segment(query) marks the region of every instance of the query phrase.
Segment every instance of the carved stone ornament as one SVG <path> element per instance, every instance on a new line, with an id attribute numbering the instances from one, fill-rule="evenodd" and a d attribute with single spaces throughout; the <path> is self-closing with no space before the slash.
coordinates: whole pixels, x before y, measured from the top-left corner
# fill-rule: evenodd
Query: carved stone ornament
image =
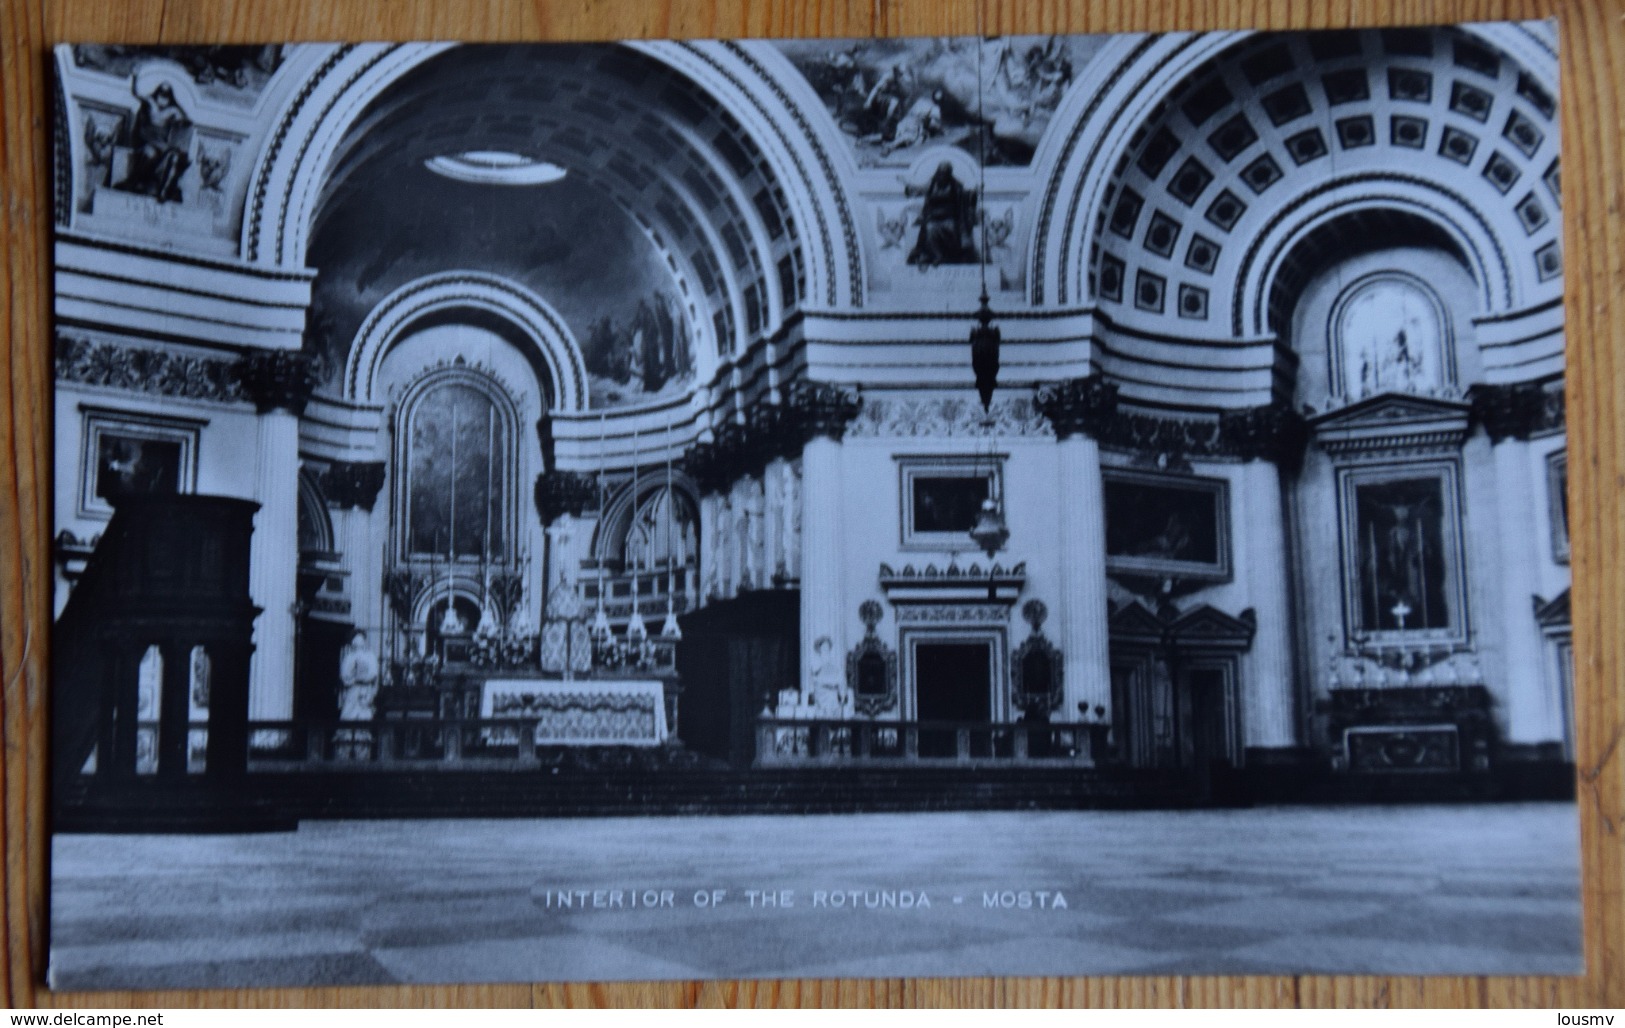
<path id="1" fill-rule="evenodd" d="M 792 386 L 784 404 L 791 412 L 801 442 L 820 436 L 839 441 L 843 436 L 847 426 L 857 415 L 860 409 L 859 397 L 854 390 L 838 384 L 802 381 Z"/>
<path id="2" fill-rule="evenodd" d="M 55 338 L 55 375 L 59 383 L 76 383 L 188 399 L 224 401 L 239 401 L 247 396 L 237 373 L 237 363 L 231 359 L 203 357 L 74 336 L 58 332 Z"/>
<path id="3" fill-rule="evenodd" d="M 566 513 L 579 517 L 597 503 L 598 485 L 594 476 L 580 472 L 556 470 L 538 475 L 534 489 L 535 504 L 544 526 Z"/>
<path id="4" fill-rule="evenodd" d="M 945 604 L 982 602 L 1002 606 L 1005 618 L 1027 581 L 1025 561 L 1008 568 L 996 563 L 988 567 L 975 563 L 963 567 L 954 562 L 941 568 L 930 562 L 922 568 L 909 564 L 898 569 L 882 562 L 879 567 L 879 584 L 892 604 L 903 605 L 916 603 Z"/>
<path id="5" fill-rule="evenodd" d="M 318 484 L 329 505 L 339 509 L 359 509 L 371 512 L 385 479 L 385 465 L 383 461 L 363 462 L 333 461 L 319 475 Z"/>
<path id="6" fill-rule="evenodd" d="M 897 654 L 878 637 L 875 631 L 883 612 L 878 601 L 867 600 L 860 607 L 860 616 L 866 625 L 866 635 L 847 655 L 846 668 L 847 688 L 853 698 L 854 708 L 858 714 L 871 717 L 896 707 L 899 699 Z"/>
<path id="7" fill-rule="evenodd" d="M 241 358 L 237 365 L 237 375 L 244 391 L 261 413 L 283 408 L 296 415 L 302 414 L 312 392 L 318 383 L 316 361 L 311 355 L 298 351 L 256 351 Z"/>

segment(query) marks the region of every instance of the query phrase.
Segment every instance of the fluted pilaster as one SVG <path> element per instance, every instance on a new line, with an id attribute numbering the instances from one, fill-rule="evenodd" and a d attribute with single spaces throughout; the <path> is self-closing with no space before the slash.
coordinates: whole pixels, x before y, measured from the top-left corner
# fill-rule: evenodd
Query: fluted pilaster
<path id="1" fill-rule="evenodd" d="M 250 591 L 254 604 L 262 609 L 254 625 L 254 651 L 250 666 L 249 717 L 253 720 L 285 720 L 293 716 L 294 614 L 298 560 L 297 515 L 298 419 L 283 406 L 263 412 L 258 419 L 254 499 L 259 502 L 250 549 Z"/>
<path id="2" fill-rule="evenodd" d="M 1502 436 L 1492 447 L 1497 495 L 1499 565 L 1497 571 L 1501 616 L 1497 637 L 1502 653 L 1499 672 L 1489 675 L 1492 691 L 1496 691 L 1506 713 L 1506 737 L 1509 742 L 1528 744 L 1559 741 L 1564 737 L 1560 702 L 1553 692 L 1552 676 L 1544 674 L 1543 640 L 1530 603 L 1537 591 L 1534 548 L 1544 540 L 1534 532 L 1536 493 L 1531 477 L 1528 445 L 1513 435 Z"/>
<path id="3" fill-rule="evenodd" d="M 1245 549 L 1237 554 L 1246 581 L 1248 602 L 1256 614 L 1257 629 L 1252 642 L 1242 701 L 1245 745 L 1250 748 L 1284 748 L 1296 745 L 1296 703 L 1288 554 L 1279 471 L 1274 463 L 1264 459 L 1250 460 L 1240 471 L 1242 518 L 1236 528 L 1239 541 L 1244 541 Z"/>
<path id="4" fill-rule="evenodd" d="M 841 444 L 828 434 L 818 434 L 807 440 L 803 453 L 801 493 L 803 508 L 801 542 L 801 687 L 804 694 L 811 694 L 812 656 L 818 638 L 829 637 L 837 654 L 846 654 L 848 647 L 844 630 L 846 614 L 842 611 L 845 559 L 841 549 Z"/>
<path id="5" fill-rule="evenodd" d="M 1064 656 L 1061 719 L 1074 721 L 1080 717 L 1080 703 L 1092 712 L 1100 706 L 1110 718 L 1112 702 L 1107 620 L 1108 613 L 1105 566 L 1105 531 L 1098 442 L 1085 434 L 1072 432 L 1058 442 L 1060 497 L 1060 579 L 1061 601 L 1057 611 L 1060 645 Z"/>

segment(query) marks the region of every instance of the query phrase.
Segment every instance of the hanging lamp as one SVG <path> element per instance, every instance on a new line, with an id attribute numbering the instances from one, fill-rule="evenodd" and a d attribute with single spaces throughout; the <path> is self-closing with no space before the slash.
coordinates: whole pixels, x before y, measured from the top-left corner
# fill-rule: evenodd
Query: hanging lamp
<path id="1" fill-rule="evenodd" d="M 971 362 L 976 387 L 985 413 L 989 413 L 1000 365 L 1001 332 L 994 324 L 987 286 L 987 239 L 985 201 L 986 191 L 986 145 L 987 125 L 984 106 L 982 53 L 986 36 L 978 35 L 977 66 L 978 165 L 979 187 L 977 197 L 977 213 L 981 231 L 978 246 L 978 258 L 980 273 L 980 290 L 979 307 L 975 314 L 977 324 L 970 331 Z"/>
<path id="2" fill-rule="evenodd" d="M 983 100 L 983 77 L 982 54 L 986 38 L 984 33 L 978 35 L 977 66 L 977 96 L 979 173 L 978 216 L 982 232 L 978 251 L 981 282 L 980 304 L 975 316 L 978 324 L 970 330 L 971 363 L 977 391 L 984 410 L 983 430 L 988 442 L 990 461 L 992 448 L 991 433 L 992 428 L 991 401 L 999 369 L 1001 336 L 999 328 L 994 325 L 987 287 L 985 187 L 986 183 L 985 163 L 987 126 Z M 1004 519 L 1001 491 L 996 488 L 998 477 L 990 467 L 987 477 L 988 490 L 969 534 L 972 541 L 992 559 L 1008 540 L 1010 533 Z"/>

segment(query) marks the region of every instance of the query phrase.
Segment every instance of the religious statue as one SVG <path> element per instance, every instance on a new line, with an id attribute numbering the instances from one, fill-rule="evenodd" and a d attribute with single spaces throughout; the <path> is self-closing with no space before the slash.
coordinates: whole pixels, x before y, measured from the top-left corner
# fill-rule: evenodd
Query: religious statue
<path id="1" fill-rule="evenodd" d="M 851 696 L 847 688 L 844 663 L 835 653 L 833 643 L 829 636 L 820 636 L 815 643 L 810 688 L 807 698 L 807 717 L 816 720 L 845 720 L 851 716 Z M 851 732 L 848 726 L 828 727 L 827 741 L 828 755 L 845 756 L 851 753 Z"/>
<path id="2" fill-rule="evenodd" d="M 340 703 L 340 719 L 347 721 L 369 721 L 373 719 L 380 672 L 379 657 L 370 645 L 365 631 L 357 629 L 340 653 L 339 674 L 341 684 Z"/>
<path id="3" fill-rule="evenodd" d="M 799 464 L 792 464 L 787 467 L 783 482 L 784 488 L 783 504 L 786 522 L 783 534 L 787 575 L 799 579 L 801 567 L 802 507 L 802 490 L 801 469 Z"/>
<path id="4" fill-rule="evenodd" d="M 955 178 L 951 164 L 944 161 L 938 167 L 929 183 L 922 187 L 905 185 L 905 195 L 924 197 L 918 219 L 919 231 L 915 245 L 906 259 L 909 264 L 926 267 L 948 264 L 974 263 L 977 259 L 974 234 L 974 226 L 977 198 Z"/>
<path id="5" fill-rule="evenodd" d="M 844 661 L 835 653 L 832 639 L 826 635 L 816 639 L 810 677 L 811 689 L 806 703 L 817 712 L 814 716 L 824 718 L 846 718 L 850 712 L 851 697 L 847 689 Z"/>
<path id="6" fill-rule="evenodd" d="M 731 595 L 733 591 L 732 546 L 735 526 L 733 506 L 729 498 L 725 496 L 718 498 L 715 537 L 716 545 L 712 547 L 713 584 L 712 595 L 720 597 Z"/>
<path id="7" fill-rule="evenodd" d="M 765 536 L 766 506 L 763 482 L 759 479 L 749 479 L 746 484 L 744 537 L 745 561 L 744 584 L 754 588 L 763 588 L 767 586 L 765 567 Z"/>
<path id="8" fill-rule="evenodd" d="M 192 134 L 192 121 L 176 101 L 173 89 L 167 82 L 160 82 L 148 95 L 139 97 L 140 103 L 133 122 L 131 133 L 132 150 L 128 173 L 119 188 L 152 196 L 160 203 L 182 201 L 179 181 L 192 162 L 189 151 Z"/>

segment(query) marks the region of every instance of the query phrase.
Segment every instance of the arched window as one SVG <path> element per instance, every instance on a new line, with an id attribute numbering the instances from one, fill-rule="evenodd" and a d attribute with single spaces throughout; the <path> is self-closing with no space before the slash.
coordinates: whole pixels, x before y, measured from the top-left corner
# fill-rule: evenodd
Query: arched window
<path id="1" fill-rule="evenodd" d="M 1405 273 L 1387 271 L 1362 277 L 1343 292 L 1334 305 L 1331 325 L 1332 393 L 1351 402 L 1386 392 L 1440 397 L 1454 386 L 1456 376 L 1448 320 L 1436 293 L 1418 279 Z"/>
<path id="2" fill-rule="evenodd" d="M 404 557 L 504 561 L 510 556 L 512 541 L 515 412 L 511 401 L 495 381 L 473 369 L 439 370 L 415 385 L 403 402 L 397 432 L 397 466 L 399 474 L 398 541 Z"/>
<path id="3" fill-rule="evenodd" d="M 662 485 L 643 498 L 634 511 L 623 541 L 623 558 L 627 569 L 643 571 L 685 567 L 696 555 L 698 537 L 697 520 L 689 499 L 670 485 Z"/>

